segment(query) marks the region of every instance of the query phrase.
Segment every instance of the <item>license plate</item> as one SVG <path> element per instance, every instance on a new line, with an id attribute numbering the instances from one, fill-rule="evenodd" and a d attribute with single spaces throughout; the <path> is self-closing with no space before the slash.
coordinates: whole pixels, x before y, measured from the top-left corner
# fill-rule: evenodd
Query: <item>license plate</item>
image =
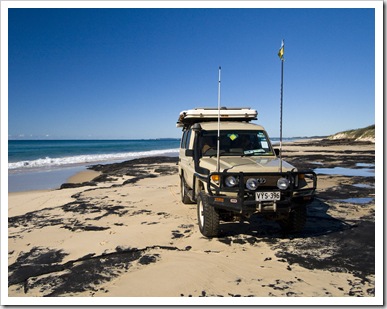
<path id="1" fill-rule="evenodd" d="M 256 192 L 256 201 L 276 201 L 280 200 L 281 196 L 279 191 L 274 191 L 276 192 Z"/>

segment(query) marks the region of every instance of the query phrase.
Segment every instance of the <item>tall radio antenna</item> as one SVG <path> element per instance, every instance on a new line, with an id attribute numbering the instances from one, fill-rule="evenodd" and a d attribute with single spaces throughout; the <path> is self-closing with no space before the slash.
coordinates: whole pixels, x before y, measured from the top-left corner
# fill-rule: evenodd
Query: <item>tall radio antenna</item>
<path id="1" fill-rule="evenodd" d="M 279 167 L 281 174 L 282 172 L 282 124 L 283 104 L 283 85 L 284 65 L 284 40 L 282 40 L 282 41 L 281 47 L 278 53 L 278 55 L 281 61 L 281 83 L 280 106 L 280 169 Z"/>
<path id="2" fill-rule="evenodd" d="M 219 66 L 218 75 L 218 125 L 217 144 L 217 172 L 221 171 L 220 170 L 220 96 L 221 78 L 221 66 Z"/>

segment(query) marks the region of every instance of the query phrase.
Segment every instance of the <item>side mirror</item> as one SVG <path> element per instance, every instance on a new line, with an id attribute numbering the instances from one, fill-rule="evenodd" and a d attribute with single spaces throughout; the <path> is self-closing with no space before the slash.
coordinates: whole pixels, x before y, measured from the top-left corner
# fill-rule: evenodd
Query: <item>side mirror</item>
<path id="1" fill-rule="evenodd" d="M 195 152 L 191 149 L 186 149 L 185 152 L 185 156 L 188 157 L 193 157 L 194 153 Z"/>
<path id="2" fill-rule="evenodd" d="M 274 151 L 277 157 L 281 156 L 280 155 L 280 149 L 276 148 L 275 147 Z"/>

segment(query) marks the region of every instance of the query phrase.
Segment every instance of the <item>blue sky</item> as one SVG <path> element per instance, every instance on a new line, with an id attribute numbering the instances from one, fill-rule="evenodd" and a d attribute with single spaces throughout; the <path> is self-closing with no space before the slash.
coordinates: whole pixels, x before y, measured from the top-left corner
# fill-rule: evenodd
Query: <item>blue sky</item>
<path id="1" fill-rule="evenodd" d="M 345 130 L 368 126 L 375 123 L 375 9 L 336 8 L 314 9 L 291 8 L 283 9 L 94 9 L 90 8 L 80 9 L 10 9 L 8 14 L 8 138 L 91 139 L 95 138 L 120 139 L 180 137 L 181 131 L 174 126 L 180 111 L 196 107 L 217 106 L 218 80 L 218 66 L 222 67 L 221 106 L 249 106 L 258 110 L 258 123 L 264 125 L 271 137 L 279 137 L 280 78 L 281 63 L 277 53 L 283 38 L 285 40 L 283 133 L 284 137 L 326 135 Z"/>

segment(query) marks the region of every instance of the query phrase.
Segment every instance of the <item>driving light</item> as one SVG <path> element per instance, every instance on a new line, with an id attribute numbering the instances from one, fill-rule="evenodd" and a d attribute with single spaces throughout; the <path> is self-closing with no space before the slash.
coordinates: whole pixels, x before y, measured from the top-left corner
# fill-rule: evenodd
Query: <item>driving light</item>
<path id="1" fill-rule="evenodd" d="M 225 179 L 225 183 L 227 187 L 233 187 L 237 185 L 238 183 L 237 179 L 233 176 L 229 176 Z"/>
<path id="2" fill-rule="evenodd" d="M 286 190 L 289 186 L 289 180 L 285 178 L 281 178 L 279 179 L 278 179 L 277 183 L 277 187 L 282 190 Z"/>
<path id="3" fill-rule="evenodd" d="M 246 185 L 247 189 L 252 190 L 256 190 L 258 188 L 258 184 L 259 185 L 257 180 L 253 178 L 249 178 L 246 183 Z"/>
<path id="4" fill-rule="evenodd" d="M 211 177 L 212 181 L 217 182 L 219 182 L 220 177 L 218 176 L 220 175 L 211 175 Z"/>

